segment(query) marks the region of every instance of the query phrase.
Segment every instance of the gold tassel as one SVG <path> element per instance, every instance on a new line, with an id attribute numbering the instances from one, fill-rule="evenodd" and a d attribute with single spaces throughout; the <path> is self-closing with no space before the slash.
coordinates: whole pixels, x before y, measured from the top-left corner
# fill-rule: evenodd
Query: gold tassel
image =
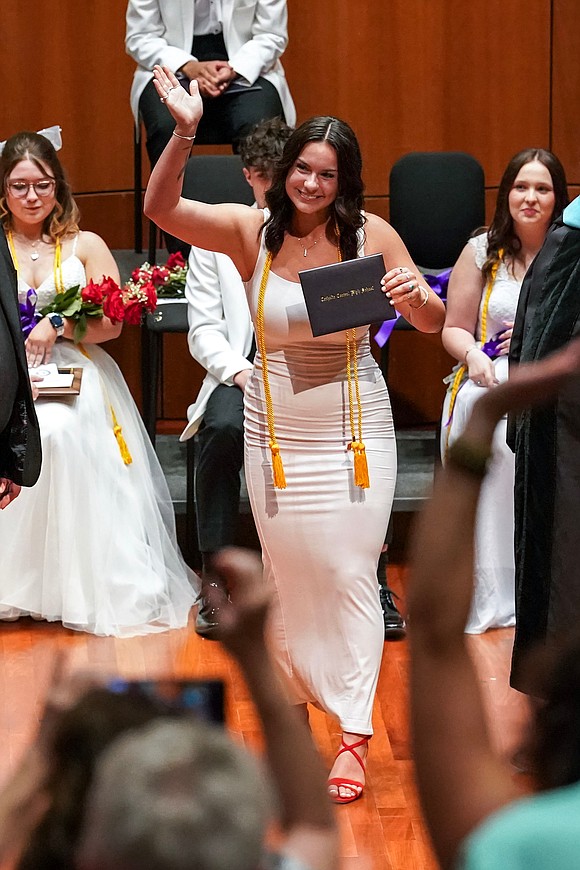
<path id="1" fill-rule="evenodd" d="M 351 432 L 351 440 L 347 449 L 353 449 L 355 485 L 365 488 L 370 488 L 370 480 L 366 450 L 362 435 L 362 406 L 361 402 L 358 375 L 356 336 L 355 329 L 346 330 L 346 354 L 349 407 L 349 417 Z M 355 399 L 356 400 L 357 420 L 355 429 Z M 358 428 L 358 439 L 355 433 Z"/>
<path id="2" fill-rule="evenodd" d="M 130 465 L 133 461 L 122 432 L 122 428 L 118 422 L 112 405 L 109 405 L 110 410 L 113 423 L 113 431 L 118 444 L 121 455 L 125 465 Z"/>
<path id="3" fill-rule="evenodd" d="M 353 441 L 347 446 L 353 450 L 354 462 L 354 475 L 355 485 L 364 489 L 370 487 L 370 483 L 366 451 L 364 443 L 360 441 Z"/>
<path id="4" fill-rule="evenodd" d="M 286 482 L 284 469 L 279 446 L 276 442 L 270 440 L 269 444 L 272 456 L 272 466 L 274 486 L 279 489 L 286 489 Z"/>
<path id="5" fill-rule="evenodd" d="M 113 432 L 118 444 L 123 461 L 125 465 L 131 465 L 133 460 L 123 435 L 122 428 L 118 423 L 114 409 L 110 402 L 104 382 L 99 374 L 101 385 L 104 395 L 105 401 L 109 404 L 109 408 L 113 425 Z M 76 346 L 84 356 L 90 360 L 91 358 L 85 347 L 80 343 Z"/>

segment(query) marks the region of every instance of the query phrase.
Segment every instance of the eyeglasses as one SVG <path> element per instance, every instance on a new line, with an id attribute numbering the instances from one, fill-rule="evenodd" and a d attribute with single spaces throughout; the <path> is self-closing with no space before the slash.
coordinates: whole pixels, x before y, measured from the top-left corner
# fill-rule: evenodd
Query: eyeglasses
<path id="1" fill-rule="evenodd" d="M 54 190 L 56 182 L 55 179 L 44 179 L 34 182 L 17 181 L 13 182 L 8 182 L 7 187 L 11 194 L 16 198 L 25 198 L 28 194 L 29 189 L 32 187 L 36 195 L 40 198 L 50 196 Z"/>

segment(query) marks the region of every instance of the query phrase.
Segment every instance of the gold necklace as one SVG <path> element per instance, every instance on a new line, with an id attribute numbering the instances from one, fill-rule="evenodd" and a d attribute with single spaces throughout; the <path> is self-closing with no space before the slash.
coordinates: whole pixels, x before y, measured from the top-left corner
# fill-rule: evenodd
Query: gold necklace
<path id="1" fill-rule="evenodd" d="M 42 236 L 35 241 L 27 240 L 32 248 L 32 252 L 29 252 L 30 259 L 33 261 L 37 261 L 40 255 L 37 247 L 42 240 Z M 21 237 L 19 239 L 20 244 L 24 247 Z"/>
<path id="2" fill-rule="evenodd" d="M 53 265 L 53 273 L 55 288 L 58 293 L 64 292 L 64 284 L 62 274 L 62 248 L 59 238 L 55 244 L 55 249 Z M 7 239 L 16 272 L 19 273 L 19 268 L 14 241 L 13 233 L 10 229 L 7 234 Z M 39 257 L 37 253 L 36 259 Z"/>
<path id="3" fill-rule="evenodd" d="M 303 238 L 298 237 L 298 241 L 303 249 L 303 257 L 306 258 L 309 250 L 313 249 L 323 237 L 325 235 L 327 223 L 325 226 L 321 234 L 313 241 L 311 245 L 305 246 Z"/>

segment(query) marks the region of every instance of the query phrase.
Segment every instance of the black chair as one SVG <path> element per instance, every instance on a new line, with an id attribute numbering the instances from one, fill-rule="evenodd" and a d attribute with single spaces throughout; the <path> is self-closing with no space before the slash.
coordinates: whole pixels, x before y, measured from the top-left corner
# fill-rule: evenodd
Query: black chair
<path id="1" fill-rule="evenodd" d="M 390 202 L 390 223 L 402 238 L 413 260 L 423 272 L 438 272 L 453 265 L 473 231 L 485 223 L 485 185 L 483 168 L 475 158 L 465 152 L 411 152 L 400 158 L 392 167 L 389 180 Z M 381 351 L 381 368 L 386 379 L 388 371 L 389 341 Z M 414 328 L 403 318 L 399 318 L 395 328 L 406 329 Z"/>
<path id="2" fill-rule="evenodd" d="M 403 156 L 393 166 L 390 173 L 390 222 L 404 241 L 415 263 L 424 271 L 444 269 L 453 265 L 472 232 L 485 222 L 485 189 L 483 168 L 475 158 L 463 152 L 413 152 Z"/>
<path id="3" fill-rule="evenodd" d="M 212 204 L 216 204 L 224 202 L 233 202 L 251 205 L 254 200 L 253 193 L 243 174 L 241 158 L 237 155 L 230 154 L 224 155 L 195 155 L 188 161 L 184 175 L 183 194 L 185 198 L 193 199 Z"/>

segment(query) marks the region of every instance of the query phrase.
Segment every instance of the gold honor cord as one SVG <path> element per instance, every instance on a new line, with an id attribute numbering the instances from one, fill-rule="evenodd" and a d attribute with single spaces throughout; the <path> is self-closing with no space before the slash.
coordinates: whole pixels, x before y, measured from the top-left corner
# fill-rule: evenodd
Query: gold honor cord
<path id="1" fill-rule="evenodd" d="M 108 405 L 111 416 L 113 431 L 118 444 L 122 459 L 125 465 L 131 464 L 133 460 L 123 435 L 121 427 L 118 422 L 115 411 L 109 399 L 107 390 L 99 371 L 99 377 L 105 400 Z M 53 272 L 55 288 L 58 294 L 65 292 L 65 288 L 62 273 L 62 248 L 59 238 L 55 245 L 55 251 L 53 265 Z M 15 268 L 17 272 L 19 268 L 12 235 L 12 233 L 9 229 L 8 236 L 8 241 Z M 90 356 L 83 344 L 77 344 L 78 348 L 85 357 L 90 360 Z"/>
<path id="2" fill-rule="evenodd" d="M 489 303 L 492 290 L 503 254 L 503 248 L 498 253 L 498 260 L 493 264 L 488 283 L 486 287 L 482 309 L 481 322 L 480 345 L 483 346 L 487 339 L 487 322 Z M 448 418 L 446 425 L 445 448 L 445 455 L 447 454 L 448 444 L 451 428 L 451 424 L 454 408 L 458 393 L 464 381 L 464 377 L 467 371 L 467 365 L 463 362 L 456 371 L 451 387 L 451 391 L 449 407 Z"/>
<path id="3" fill-rule="evenodd" d="M 362 409 L 358 373 L 356 335 L 355 329 L 350 329 L 345 331 L 346 341 L 346 356 L 351 440 L 347 448 L 353 451 L 355 485 L 365 488 L 370 487 L 367 457 L 362 435 Z M 273 480 L 274 486 L 279 489 L 286 489 L 286 479 L 279 445 L 276 438 L 274 415 L 269 380 L 265 335 L 264 314 L 265 294 L 272 261 L 272 253 L 268 251 L 265 260 L 259 291 L 256 316 L 256 338 L 262 362 L 262 375 L 266 407 L 266 412 L 269 435 L 269 446 L 271 451 Z M 340 244 L 338 244 L 338 262 L 342 261 Z M 357 408 L 357 419 L 355 425 L 355 414 L 354 410 L 355 400 Z M 335 234 L 339 237 L 338 227 L 335 225 Z"/>

